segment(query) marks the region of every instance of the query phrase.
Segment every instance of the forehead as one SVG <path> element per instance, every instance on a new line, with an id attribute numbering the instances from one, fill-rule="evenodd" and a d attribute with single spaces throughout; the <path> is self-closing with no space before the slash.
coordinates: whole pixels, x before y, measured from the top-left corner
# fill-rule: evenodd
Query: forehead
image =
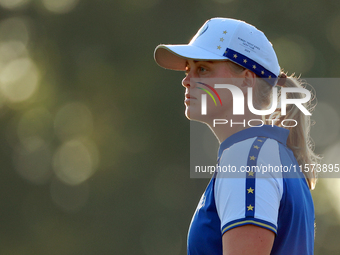
<path id="1" fill-rule="evenodd" d="M 206 60 L 208 61 L 198 60 L 190 60 L 190 59 L 186 61 L 186 67 L 187 67 L 191 65 L 207 64 L 215 64 L 213 63 L 222 62 L 220 61 L 212 61 Z"/>

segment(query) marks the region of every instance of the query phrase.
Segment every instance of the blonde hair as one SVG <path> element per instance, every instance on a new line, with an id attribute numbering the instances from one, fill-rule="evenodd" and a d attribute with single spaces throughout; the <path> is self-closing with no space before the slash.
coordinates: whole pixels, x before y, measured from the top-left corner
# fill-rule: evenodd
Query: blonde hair
<path id="1" fill-rule="evenodd" d="M 321 160 L 320 156 L 314 153 L 314 144 L 310 136 L 311 120 L 309 115 L 303 114 L 299 108 L 294 104 L 291 104 L 286 106 L 286 115 L 281 115 L 281 109 L 277 108 L 274 113 L 269 116 L 263 116 L 263 120 L 265 124 L 274 124 L 282 127 L 282 121 L 292 119 L 299 123 L 294 127 L 285 127 L 290 131 L 287 142 L 287 146 L 291 149 L 299 165 L 302 166 L 302 170 L 310 189 L 314 189 L 315 187 L 317 178 L 316 173 L 313 169 L 306 171 L 305 164 L 316 164 Z M 272 86 L 270 85 L 263 79 L 258 78 L 253 93 L 253 98 L 254 106 L 261 108 L 265 108 L 269 106 L 272 101 Z M 286 80 L 280 84 L 282 87 L 303 88 L 308 88 L 312 95 L 312 99 L 308 103 L 304 104 L 305 108 L 311 113 L 315 107 L 315 95 L 313 87 L 292 74 L 291 76 L 282 79 Z M 246 69 L 232 62 L 228 61 L 229 65 L 232 69 L 234 71 L 238 73 Z M 299 93 L 287 93 L 287 98 L 303 98 L 305 94 Z M 279 89 L 278 94 L 278 102 L 281 102 L 281 94 Z M 281 72 L 280 76 L 285 75 L 287 75 Z"/>

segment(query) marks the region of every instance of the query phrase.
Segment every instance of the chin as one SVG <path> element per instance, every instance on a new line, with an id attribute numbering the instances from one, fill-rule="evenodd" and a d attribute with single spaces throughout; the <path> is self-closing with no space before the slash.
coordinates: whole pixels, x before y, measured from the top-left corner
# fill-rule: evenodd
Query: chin
<path id="1" fill-rule="evenodd" d="M 185 111 L 185 115 L 189 120 L 194 121 L 205 123 L 207 124 L 209 122 L 207 116 L 205 115 L 201 115 L 201 114 L 200 110 L 199 112 L 193 110 L 193 108 L 190 112 L 190 107 L 187 107 Z"/>

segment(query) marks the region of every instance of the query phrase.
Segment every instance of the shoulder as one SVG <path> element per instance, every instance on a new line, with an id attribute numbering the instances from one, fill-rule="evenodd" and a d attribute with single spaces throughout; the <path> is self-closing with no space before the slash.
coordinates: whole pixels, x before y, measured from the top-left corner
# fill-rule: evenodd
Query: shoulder
<path id="1" fill-rule="evenodd" d="M 234 144 L 230 147 L 224 150 L 219 160 L 219 165 L 222 166 L 229 165 L 231 164 L 238 167 L 245 166 L 249 165 L 270 164 L 281 165 L 281 158 L 282 150 L 287 149 L 277 141 L 273 139 L 264 137 L 255 137 L 246 139 Z"/>
<path id="2" fill-rule="evenodd" d="M 214 190 L 216 206 L 223 226 L 222 231 L 224 232 L 232 228 L 248 223 L 251 217 L 251 223 L 271 230 L 276 233 L 278 214 L 278 210 L 283 194 L 283 182 L 282 173 L 273 171 L 274 167 L 281 165 L 279 143 L 273 139 L 262 137 L 253 137 L 234 144 L 223 152 L 220 161 L 220 167 L 227 166 L 235 171 L 227 171 L 217 173 L 214 185 Z M 270 167 L 272 171 L 268 171 Z"/>

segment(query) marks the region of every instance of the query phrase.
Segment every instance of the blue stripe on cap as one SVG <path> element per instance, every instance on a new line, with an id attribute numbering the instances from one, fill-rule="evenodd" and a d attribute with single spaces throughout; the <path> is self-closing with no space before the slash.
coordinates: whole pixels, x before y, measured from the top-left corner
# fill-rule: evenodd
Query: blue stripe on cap
<path id="1" fill-rule="evenodd" d="M 267 69 L 263 67 L 263 66 L 244 55 L 238 52 L 231 49 L 227 48 L 222 56 L 226 57 L 236 63 L 250 70 L 260 77 L 265 79 L 270 85 L 275 86 L 278 77 Z"/>
<path id="2" fill-rule="evenodd" d="M 254 218 L 256 206 L 255 208 L 255 197 L 256 189 L 255 184 L 256 176 L 256 172 L 253 171 L 252 167 L 257 165 L 257 161 L 260 150 L 262 146 L 267 138 L 263 137 L 257 137 L 253 143 L 249 152 L 247 163 L 251 171 L 246 174 L 246 188 L 245 195 L 246 193 L 245 214 L 245 218 Z"/>

